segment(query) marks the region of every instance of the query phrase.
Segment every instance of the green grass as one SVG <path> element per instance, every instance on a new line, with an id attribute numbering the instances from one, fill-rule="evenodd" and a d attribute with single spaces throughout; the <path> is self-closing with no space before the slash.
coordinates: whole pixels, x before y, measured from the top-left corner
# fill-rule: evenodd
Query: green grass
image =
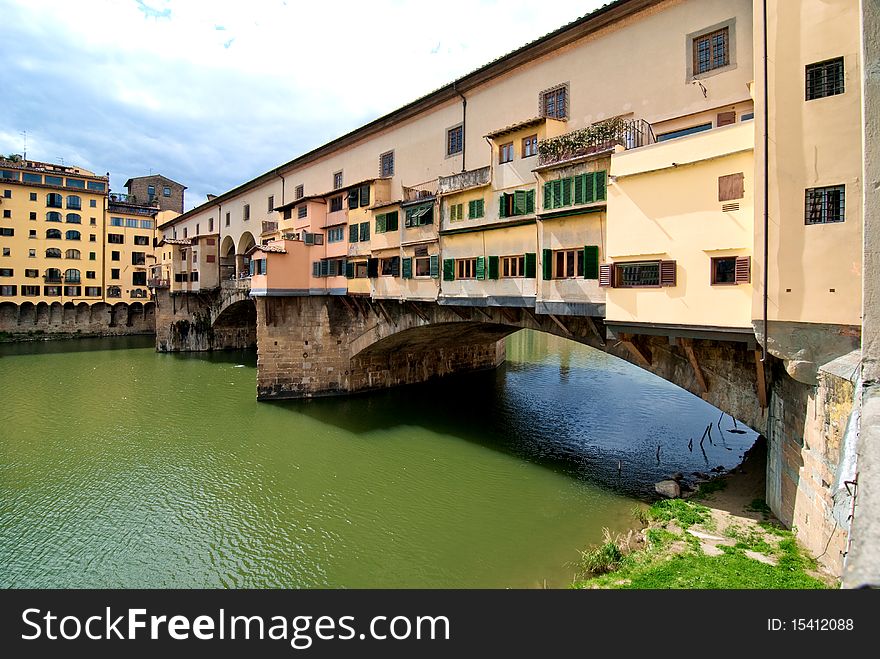
<path id="1" fill-rule="evenodd" d="M 722 478 L 715 478 L 699 485 L 697 492 L 695 496 L 699 498 L 705 498 L 716 492 L 724 490 L 727 486 L 727 481 Z"/>
<path id="2" fill-rule="evenodd" d="M 707 524 L 710 518 L 710 510 L 705 506 L 680 499 L 660 500 L 653 504 L 648 511 L 648 515 L 651 520 L 664 523 L 674 521 L 684 530 L 695 524 Z"/>
<path id="3" fill-rule="evenodd" d="M 582 574 L 591 574 L 596 575 L 606 573 L 616 569 L 624 557 L 619 547 L 613 541 L 609 541 L 592 550 L 582 552 L 580 561 L 578 566 Z"/>

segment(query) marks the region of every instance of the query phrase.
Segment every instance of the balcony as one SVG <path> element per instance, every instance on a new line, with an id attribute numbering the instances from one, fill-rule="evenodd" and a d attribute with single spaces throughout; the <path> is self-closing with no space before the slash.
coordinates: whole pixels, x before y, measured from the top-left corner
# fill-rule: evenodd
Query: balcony
<path id="1" fill-rule="evenodd" d="M 656 142 L 651 125 L 643 119 L 624 120 L 620 119 L 610 119 L 590 126 L 586 128 L 548 139 L 542 140 L 538 143 L 538 167 L 547 167 L 567 162 L 595 154 L 613 150 L 618 145 L 628 149 L 638 148 Z"/>
<path id="2" fill-rule="evenodd" d="M 439 177 L 438 184 L 438 193 L 442 195 L 451 193 L 488 184 L 490 181 L 490 176 L 491 168 L 487 166 L 482 168 L 463 172 L 449 176 Z"/>
<path id="3" fill-rule="evenodd" d="M 44 282 L 48 284 L 60 284 L 62 281 L 62 277 L 59 275 L 44 275 L 43 278 Z"/>
<path id="4" fill-rule="evenodd" d="M 133 195 L 122 193 L 109 193 L 109 201 L 112 203 L 133 204 L 136 203 L 136 197 Z"/>
<path id="5" fill-rule="evenodd" d="M 156 289 L 165 288 L 170 288 L 170 280 L 161 278 L 150 278 L 147 282 L 148 287 Z"/>

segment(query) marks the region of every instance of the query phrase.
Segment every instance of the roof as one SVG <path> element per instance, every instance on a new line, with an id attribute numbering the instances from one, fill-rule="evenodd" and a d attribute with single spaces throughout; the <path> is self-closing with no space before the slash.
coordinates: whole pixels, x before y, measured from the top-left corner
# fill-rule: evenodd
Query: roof
<path id="1" fill-rule="evenodd" d="M 545 117 L 533 117 L 533 118 L 525 120 L 491 132 L 484 136 L 490 139 L 525 128 L 539 125 L 548 119 Z"/>
<path id="2" fill-rule="evenodd" d="M 290 209 L 306 201 L 321 200 L 331 196 L 344 193 L 354 188 L 380 180 L 386 180 L 391 177 L 376 177 L 367 179 L 323 193 L 306 196 L 300 198 L 282 205 L 274 207 L 273 210 L 278 211 Z"/>
<path id="3" fill-rule="evenodd" d="M 287 253 L 287 250 L 283 246 L 279 245 L 255 245 L 247 251 L 248 255 L 256 251 L 261 251 L 265 253 Z"/>
<path id="4" fill-rule="evenodd" d="M 163 238 L 159 243 L 160 245 L 164 244 L 179 245 L 185 245 L 189 246 L 192 245 L 191 239 L 189 238 L 178 239 L 174 238 Z"/>
<path id="5" fill-rule="evenodd" d="M 179 216 L 174 221 L 182 221 L 211 205 L 219 204 L 285 173 L 313 162 L 342 148 L 352 145 L 397 123 L 415 116 L 426 110 L 459 98 L 462 93 L 475 88 L 545 55 L 577 41 L 609 25 L 619 21 L 648 7 L 658 4 L 663 0 L 613 0 L 607 4 L 509 53 L 498 58 L 438 89 L 327 143 L 289 161 L 224 193 L 212 201 L 204 203 Z"/>
<path id="6" fill-rule="evenodd" d="M 368 207 L 368 210 L 372 210 L 377 209 L 389 207 L 395 205 L 402 203 L 402 200 L 391 200 L 389 201 L 378 201 L 372 205 Z"/>
<path id="7" fill-rule="evenodd" d="M 187 187 L 171 179 L 160 174 L 153 174 L 149 175 L 129 178 L 125 183 L 123 187 L 130 188 L 130 185 L 133 181 L 145 179 L 160 179 L 174 184 L 181 187 L 184 191 Z"/>

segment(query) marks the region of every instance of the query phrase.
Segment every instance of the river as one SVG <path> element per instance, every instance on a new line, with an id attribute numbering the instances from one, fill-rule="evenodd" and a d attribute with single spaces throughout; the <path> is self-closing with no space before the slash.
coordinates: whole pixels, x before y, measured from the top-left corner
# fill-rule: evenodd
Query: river
<path id="1" fill-rule="evenodd" d="M 572 579 L 579 549 L 601 540 L 603 526 L 617 532 L 633 525 L 631 509 L 652 492 L 654 482 L 672 473 L 735 466 L 756 435 L 715 432 L 703 455 L 697 444 L 706 424 L 718 422 L 719 411 L 697 398 L 619 359 L 560 338 L 524 330 L 507 339 L 507 363 L 498 370 L 457 376 L 426 384 L 345 398 L 263 403 L 256 402 L 254 352 L 187 355 L 156 354 L 149 337 L 0 345 L 0 561 L 1 587 L 542 587 L 565 587 Z M 727 416 L 720 427 L 733 427 Z"/>

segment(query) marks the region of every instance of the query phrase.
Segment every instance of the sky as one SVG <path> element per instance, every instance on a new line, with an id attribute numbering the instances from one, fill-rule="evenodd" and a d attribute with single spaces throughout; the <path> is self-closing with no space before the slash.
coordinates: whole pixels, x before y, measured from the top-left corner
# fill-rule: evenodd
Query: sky
<path id="1" fill-rule="evenodd" d="M 186 209 L 202 204 L 208 194 L 219 194 L 389 112 L 601 6 L 603 0 L 555 0 L 550 12 L 542 2 L 514 0 L 444 0 L 440 3 L 399 0 L 326 1 L 265 0 L 0 0 L 3 57 L 0 71 L 0 154 L 23 153 L 26 135 L 28 159 L 85 167 L 99 174 L 110 173 L 111 190 L 122 192 L 127 178 L 158 172 L 187 186 Z"/>

